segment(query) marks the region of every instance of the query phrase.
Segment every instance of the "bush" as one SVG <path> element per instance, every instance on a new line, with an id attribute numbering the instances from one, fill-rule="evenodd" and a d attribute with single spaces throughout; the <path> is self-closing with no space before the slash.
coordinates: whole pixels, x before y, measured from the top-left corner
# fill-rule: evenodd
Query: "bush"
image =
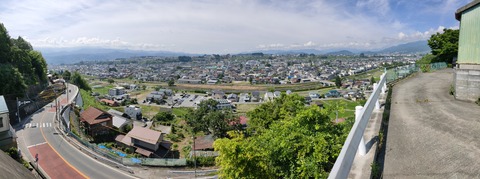
<path id="1" fill-rule="evenodd" d="M 196 156 L 196 161 L 197 167 L 204 167 L 215 166 L 215 158 L 217 157 L 211 156 L 206 157 L 202 156 Z M 189 159 L 187 159 L 187 166 L 192 167 L 196 166 L 195 165 L 193 157 Z"/>

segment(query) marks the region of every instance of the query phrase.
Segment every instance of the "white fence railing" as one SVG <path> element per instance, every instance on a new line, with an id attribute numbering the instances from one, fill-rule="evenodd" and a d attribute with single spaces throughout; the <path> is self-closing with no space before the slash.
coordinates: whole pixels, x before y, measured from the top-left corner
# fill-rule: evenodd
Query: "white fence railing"
<path id="1" fill-rule="evenodd" d="M 385 92 L 386 88 L 386 72 L 381 75 L 381 78 L 379 82 L 374 84 L 374 88 L 372 93 L 364 107 L 360 106 L 356 106 L 355 117 L 355 122 L 349 134 L 337 159 L 332 169 L 328 178 L 331 179 L 343 179 L 348 177 L 351 168 L 356 154 L 358 149 L 360 155 L 365 155 L 366 151 L 365 144 L 363 140 L 363 136 L 365 129 L 372 114 L 374 109 L 379 109 L 380 107 L 378 100 L 379 100 L 380 94 Z"/>

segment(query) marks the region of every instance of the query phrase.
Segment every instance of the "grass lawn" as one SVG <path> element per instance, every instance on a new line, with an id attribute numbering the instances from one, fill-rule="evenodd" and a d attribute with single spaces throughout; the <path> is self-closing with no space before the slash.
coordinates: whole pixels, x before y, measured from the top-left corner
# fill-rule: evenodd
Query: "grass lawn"
<path id="1" fill-rule="evenodd" d="M 103 105 L 96 101 L 94 97 L 90 95 L 90 93 L 82 89 L 80 89 L 80 91 L 83 101 L 83 109 L 86 109 L 91 106 L 94 107 L 104 110 L 108 110 L 108 107 Z"/>
<path id="2" fill-rule="evenodd" d="M 320 95 L 324 94 L 333 89 L 335 89 L 335 87 L 326 87 L 328 88 L 324 88 L 317 90 L 304 91 L 294 92 L 292 93 L 299 94 L 301 96 L 309 96 L 310 91 L 311 92 L 314 92 L 320 94 Z"/>
<path id="3" fill-rule="evenodd" d="M 141 109 L 142 111 L 142 115 L 148 119 L 152 119 L 154 115 L 155 116 L 159 111 L 160 113 L 161 108 L 160 106 L 150 105 L 140 105 L 142 104 L 138 105 Z"/>
<path id="4" fill-rule="evenodd" d="M 174 108 L 173 107 L 172 112 L 176 117 L 177 115 L 177 118 L 183 118 L 187 113 L 188 115 L 188 109 L 190 108 L 182 107 L 177 107 L 179 108 Z"/>
<path id="5" fill-rule="evenodd" d="M 248 112 L 253 110 L 259 106 L 260 105 L 262 104 L 238 104 L 236 105 L 237 109 L 237 113 L 240 115 L 244 115 Z"/>
<path id="6" fill-rule="evenodd" d="M 373 76 L 375 79 L 375 81 L 379 81 L 380 80 L 380 76 L 384 73 L 384 69 L 382 68 L 378 68 L 376 69 L 362 73 L 352 76 L 348 76 L 345 78 L 350 79 L 354 79 L 352 78 L 359 79 L 369 79 Z"/>
<path id="7" fill-rule="evenodd" d="M 329 104 L 335 103 L 336 102 L 341 101 L 345 104 L 344 108 L 344 112 L 342 113 L 339 112 L 339 118 L 342 118 L 355 117 L 355 107 L 359 105 L 364 105 L 364 102 L 362 101 L 353 101 L 342 99 L 333 99 L 329 100 L 321 100 L 321 102 L 325 104 L 326 107 Z M 329 114 L 330 118 L 335 119 L 335 113 Z"/>
<path id="8" fill-rule="evenodd" d="M 92 92 L 97 92 L 102 95 L 104 95 L 108 94 L 109 89 L 113 88 L 114 86 L 113 84 L 110 84 L 106 85 L 100 85 L 103 87 L 97 88 L 92 88 Z"/>

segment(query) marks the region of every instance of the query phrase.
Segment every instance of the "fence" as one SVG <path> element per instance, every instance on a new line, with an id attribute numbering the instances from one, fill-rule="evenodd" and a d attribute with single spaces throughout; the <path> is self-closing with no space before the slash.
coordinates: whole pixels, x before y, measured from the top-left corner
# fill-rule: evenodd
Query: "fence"
<path id="1" fill-rule="evenodd" d="M 427 64 L 422 65 L 412 64 L 394 68 L 387 71 L 382 75 L 378 85 L 374 84 L 372 95 L 369 98 L 364 107 L 358 105 L 355 112 L 356 121 L 349 134 L 337 159 L 332 169 L 328 178 L 347 178 L 357 151 L 357 149 L 361 156 L 366 154 L 365 144 L 363 140 L 363 134 L 374 109 L 379 109 L 379 105 L 378 100 L 380 96 L 380 93 L 384 93 L 386 89 L 386 84 L 406 77 L 413 73 L 417 72 L 421 70 L 425 72 L 423 69 L 428 69 L 428 72 L 434 71 L 446 68 L 447 64 L 443 62 L 439 63 Z"/>

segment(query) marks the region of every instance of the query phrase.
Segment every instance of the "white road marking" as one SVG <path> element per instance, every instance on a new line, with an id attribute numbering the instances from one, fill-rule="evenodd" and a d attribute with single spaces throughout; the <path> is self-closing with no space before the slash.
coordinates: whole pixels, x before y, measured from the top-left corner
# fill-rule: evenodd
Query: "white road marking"
<path id="1" fill-rule="evenodd" d="M 48 142 L 41 142 L 43 143 L 34 144 L 26 147 L 29 148 L 34 147 L 40 145 L 46 144 Z"/>

